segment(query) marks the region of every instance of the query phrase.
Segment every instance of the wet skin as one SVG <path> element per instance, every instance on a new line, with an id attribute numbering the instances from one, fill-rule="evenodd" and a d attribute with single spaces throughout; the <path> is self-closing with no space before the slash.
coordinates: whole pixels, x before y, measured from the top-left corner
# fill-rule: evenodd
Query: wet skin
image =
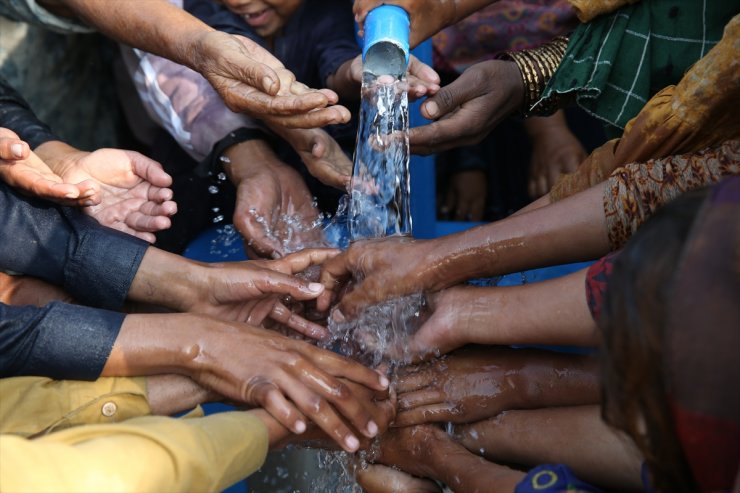
<path id="1" fill-rule="evenodd" d="M 529 410 L 507 411 L 496 417 L 467 425 L 455 426 L 456 439 L 469 450 L 482 455 L 489 460 L 520 464 L 529 467 L 545 463 L 566 463 L 579 478 L 614 491 L 643 491 L 640 476 L 642 458 L 630 439 L 608 426 L 600 419 L 600 407 L 596 405 L 571 407 L 557 407 Z"/>
<path id="2" fill-rule="evenodd" d="M 396 390 L 398 394 L 399 412 L 392 426 L 398 427 L 435 422 L 471 423 L 492 417 L 505 410 L 599 403 L 598 363 L 593 357 L 558 353 L 548 351 L 479 346 L 461 349 L 447 356 L 422 365 L 402 368 L 397 375 Z"/>
<path id="3" fill-rule="evenodd" d="M 604 185 L 602 184 L 568 198 L 538 209 L 509 217 L 500 221 L 434 240 L 417 240 L 406 238 L 391 238 L 353 243 L 348 250 L 324 264 L 321 280 L 328 290 L 337 293 L 351 280 L 355 282 L 336 307 L 346 317 L 353 317 L 364 306 L 387 299 L 413 293 L 438 291 L 472 278 L 498 275 L 545 266 L 597 258 L 609 251 L 609 246 L 602 202 Z M 320 308 L 325 309 L 330 305 L 332 294 L 326 293 L 320 297 Z"/>
<path id="4" fill-rule="evenodd" d="M 414 476 L 433 479 L 441 481 L 455 492 L 476 493 L 484 493 L 513 492 L 516 484 L 524 477 L 524 473 L 489 462 L 467 450 L 439 427 L 431 425 L 421 425 L 410 427 L 392 429 L 381 437 L 379 451 L 375 457 L 371 457 L 370 461 L 394 467 Z"/>

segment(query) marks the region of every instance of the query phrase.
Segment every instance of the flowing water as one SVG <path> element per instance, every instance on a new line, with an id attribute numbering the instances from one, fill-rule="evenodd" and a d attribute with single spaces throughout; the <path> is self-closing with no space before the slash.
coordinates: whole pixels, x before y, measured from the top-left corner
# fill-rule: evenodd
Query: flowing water
<path id="1" fill-rule="evenodd" d="M 346 248 L 349 241 L 411 234 L 408 125 L 409 126 L 407 83 L 405 79 L 365 74 L 362 87 L 362 97 L 353 173 L 349 197 L 342 200 L 334 217 L 322 216 L 308 226 L 297 218 L 285 217 L 287 231 L 267 232 L 281 242 L 286 253 L 310 247 L 331 246 Z M 354 320 L 338 323 L 330 317 L 328 327 L 332 337 L 322 345 L 372 367 L 385 363 L 392 367 L 409 359 L 406 350 L 408 337 L 417 330 L 423 320 L 425 301 L 423 294 L 415 294 L 368 307 Z M 264 491 L 297 492 L 295 485 L 310 482 L 309 491 L 353 493 L 362 491 L 354 479 L 354 470 L 366 464 L 364 451 L 353 455 L 342 452 L 318 451 L 313 458 L 299 457 L 304 466 L 315 469 L 310 473 L 297 467 L 284 468 L 294 452 L 289 450 L 278 465 L 263 473 L 264 485 L 250 480 L 250 488 L 256 492 Z M 316 459 L 315 468 L 305 464 Z M 319 232 L 317 236 L 306 233 Z M 224 232 L 232 234 L 234 229 Z"/>

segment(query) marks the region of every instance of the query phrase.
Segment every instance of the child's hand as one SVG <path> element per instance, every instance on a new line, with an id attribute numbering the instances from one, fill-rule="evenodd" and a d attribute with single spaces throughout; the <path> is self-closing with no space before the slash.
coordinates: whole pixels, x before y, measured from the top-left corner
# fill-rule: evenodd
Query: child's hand
<path id="1" fill-rule="evenodd" d="M 353 164 L 335 140 L 325 131 L 318 129 L 300 132 L 309 133 L 309 139 L 304 141 L 304 145 L 293 147 L 298 154 L 310 173 L 324 184 L 343 190 L 347 189 L 351 179 Z"/>

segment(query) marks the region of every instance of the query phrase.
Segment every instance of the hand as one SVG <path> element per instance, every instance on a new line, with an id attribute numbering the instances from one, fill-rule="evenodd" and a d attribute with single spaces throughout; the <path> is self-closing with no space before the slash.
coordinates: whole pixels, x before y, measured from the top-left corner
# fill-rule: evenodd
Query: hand
<path id="1" fill-rule="evenodd" d="M 150 247 L 146 253 L 131 288 L 129 297 L 138 301 L 150 301 L 175 310 L 210 315 L 229 321 L 246 322 L 253 325 L 260 325 L 268 318 L 313 339 L 322 339 L 328 335 L 327 329 L 305 319 L 284 305 L 286 296 L 299 301 L 313 300 L 323 292 L 323 286 L 294 276 L 337 254 L 338 250 L 305 250 L 274 261 L 255 261 L 220 263 L 206 263 L 189 261 L 184 265 L 179 257 Z"/>
<path id="2" fill-rule="evenodd" d="M 391 298 L 429 290 L 438 289 L 439 282 L 432 267 L 435 263 L 430 254 L 433 241 L 422 241 L 409 238 L 390 237 L 382 239 L 355 242 L 345 251 L 324 263 L 321 275 L 321 282 L 328 290 L 317 299 L 318 310 L 327 310 L 331 303 L 333 294 L 341 292 L 345 286 L 350 285 L 349 291 L 344 294 L 335 308 L 334 316 L 351 318 L 357 315 L 363 307 Z"/>
<path id="3" fill-rule="evenodd" d="M 353 163 L 336 141 L 325 131 L 321 129 L 304 130 L 300 129 L 288 129 L 282 128 L 276 132 L 287 141 L 299 156 L 310 173 L 324 184 L 343 190 L 348 188 L 352 175 Z M 276 130 L 272 125 L 271 129 Z"/>
<path id="4" fill-rule="evenodd" d="M 17 188 L 26 193 L 67 206 L 76 206 L 91 205 L 100 202 L 99 188 L 94 182 L 87 180 L 80 183 L 66 183 L 35 153 L 31 151 L 29 146 L 12 131 L 5 128 L 0 128 L 0 178 L 10 185 Z"/>
<path id="5" fill-rule="evenodd" d="M 307 418 L 314 423 L 346 451 L 355 453 L 361 442 L 352 429 L 370 439 L 377 435 L 379 427 L 369 410 L 374 404 L 358 397 L 337 377 L 342 377 L 380 392 L 388 388 L 387 380 L 376 372 L 332 352 L 261 329 L 245 325 L 215 326 L 211 324 L 207 333 L 194 341 L 200 349 L 198 356 L 194 358 L 195 368 L 188 374 L 199 383 L 228 398 L 264 408 L 282 424 L 299 435 L 307 429 Z"/>
<path id="6" fill-rule="evenodd" d="M 410 100 L 413 101 L 422 97 L 434 95 L 439 91 L 440 77 L 432 67 L 422 62 L 414 55 L 410 55 L 407 80 L 408 84 L 408 95 Z M 362 56 L 358 55 L 352 62 L 350 68 L 350 76 L 356 83 L 361 84 L 363 76 L 363 69 Z"/>
<path id="7" fill-rule="evenodd" d="M 523 99 L 523 86 L 519 70 L 514 62 L 493 60 L 476 64 L 467 69 L 458 79 L 441 89 L 421 105 L 421 112 L 424 117 L 435 121 L 429 124 L 410 129 L 409 137 L 412 152 L 419 154 L 430 154 L 460 146 L 478 143 L 502 120 L 521 106 Z"/>
<path id="8" fill-rule="evenodd" d="M 528 190 L 530 197 L 537 198 L 548 193 L 561 174 L 572 173 L 586 157 L 586 152 L 580 142 L 569 129 L 561 110 L 551 117 L 533 117 L 526 120 L 525 125 L 532 141 L 533 147 L 530 165 L 530 175 L 528 183 Z"/>
<path id="9" fill-rule="evenodd" d="M 485 208 L 487 188 L 487 174 L 481 170 L 458 171 L 453 174 L 448 185 L 444 205 L 439 209 L 444 218 L 460 221 L 482 221 Z"/>
<path id="10" fill-rule="evenodd" d="M 402 368 L 397 377 L 396 389 L 399 395 L 399 413 L 393 425 L 398 427 L 435 422 L 469 423 L 489 418 L 509 409 L 517 402 L 517 392 L 527 392 L 516 384 L 521 382 L 520 373 L 530 352 L 481 346 L 459 350 L 446 356 L 421 365 Z"/>
<path id="11" fill-rule="evenodd" d="M 350 119 L 350 112 L 344 106 L 328 106 L 336 103 L 338 99 L 335 93 L 325 89 L 319 90 L 311 89 L 295 80 L 295 76 L 283 66 L 281 62 L 262 47 L 245 37 L 231 35 L 217 31 L 210 31 L 202 36 L 197 44 L 198 61 L 195 65 L 200 73 L 210 82 L 223 99 L 229 109 L 236 112 L 243 112 L 255 117 L 292 128 L 315 128 L 330 124 L 345 123 Z"/>
<path id="12" fill-rule="evenodd" d="M 315 223 L 318 219 L 319 213 L 302 177 L 293 169 L 277 160 L 272 151 L 264 142 L 250 141 L 232 147 L 225 153 L 232 162 L 227 171 L 237 188 L 237 196 L 234 214 L 234 225 L 244 238 L 248 251 L 262 257 L 279 257 L 301 248 L 323 246 L 323 234 Z"/>

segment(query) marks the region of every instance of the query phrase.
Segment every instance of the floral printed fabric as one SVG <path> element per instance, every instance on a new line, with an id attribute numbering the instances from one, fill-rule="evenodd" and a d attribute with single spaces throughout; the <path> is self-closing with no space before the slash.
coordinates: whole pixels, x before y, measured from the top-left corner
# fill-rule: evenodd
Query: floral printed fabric
<path id="1" fill-rule="evenodd" d="M 609 241 L 612 249 L 621 248 L 638 228 L 660 207 L 673 200 L 684 192 L 719 182 L 723 177 L 740 174 L 740 140 L 732 140 L 714 148 L 709 148 L 694 154 L 679 155 L 661 159 L 651 160 L 645 163 L 635 163 L 616 169 L 607 181 L 603 199 Z"/>

